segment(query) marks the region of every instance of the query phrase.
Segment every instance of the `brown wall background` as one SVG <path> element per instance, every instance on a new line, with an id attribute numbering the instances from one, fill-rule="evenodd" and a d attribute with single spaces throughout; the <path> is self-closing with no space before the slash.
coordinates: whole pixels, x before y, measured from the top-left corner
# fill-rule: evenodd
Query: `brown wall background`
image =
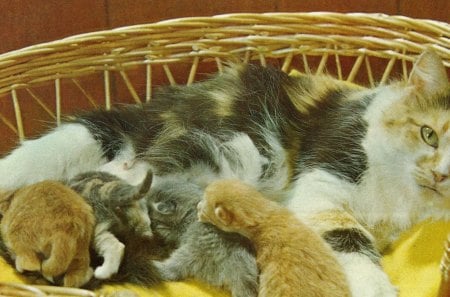
<path id="1" fill-rule="evenodd" d="M 7 1 L 0 1 L 0 53 L 39 43 L 53 40 L 76 34 L 129 25 L 152 22 L 170 18 L 213 15 L 218 14 L 240 12 L 296 12 L 319 11 L 350 12 L 376 12 L 390 14 L 396 14 L 419 18 L 424 18 L 450 22 L 450 1 L 446 0 L 347 0 L 343 1 L 333 0 L 187 0 L 21 0 Z"/>

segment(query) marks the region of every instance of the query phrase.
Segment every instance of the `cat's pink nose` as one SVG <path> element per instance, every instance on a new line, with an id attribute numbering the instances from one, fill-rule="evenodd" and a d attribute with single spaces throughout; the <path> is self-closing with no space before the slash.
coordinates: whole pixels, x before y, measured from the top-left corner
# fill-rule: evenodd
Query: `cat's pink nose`
<path id="1" fill-rule="evenodd" d="M 433 176 L 436 183 L 440 183 L 444 181 L 449 177 L 447 176 L 449 175 L 445 174 L 439 172 L 433 171 Z"/>

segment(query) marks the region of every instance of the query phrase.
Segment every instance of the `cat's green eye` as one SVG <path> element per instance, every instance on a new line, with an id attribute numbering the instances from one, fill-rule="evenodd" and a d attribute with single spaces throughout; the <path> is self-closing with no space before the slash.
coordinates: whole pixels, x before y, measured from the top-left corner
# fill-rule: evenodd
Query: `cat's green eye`
<path id="1" fill-rule="evenodd" d="M 431 128 L 430 127 L 425 125 L 421 127 L 421 136 L 425 143 L 437 149 L 439 140 L 437 135 L 435 131 Z"/>

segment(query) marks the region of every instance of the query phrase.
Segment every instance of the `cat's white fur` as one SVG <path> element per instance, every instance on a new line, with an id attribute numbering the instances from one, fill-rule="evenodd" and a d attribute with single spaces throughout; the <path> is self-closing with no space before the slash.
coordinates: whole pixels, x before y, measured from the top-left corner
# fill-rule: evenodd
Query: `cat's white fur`
<path id="1" fill-rule="evenodd" d="M 96 252 L 104 258 L 102 265 L 97 267 L 94 272 L 94 276 L 98 279 L 107 279 L 118 272 L 121 263 L 125 252 L 125 245 L 121 242 L 111 233 L 107 230 L 110 228 L 109 223 L 102 223 L 97 225 L 95 229 L 95 248 Z"/>
<path id="2" fill-rule="evenodd" d="M 54 179 L 69 178 L 74 176 L 78 173 L 96 169 L 101 164 L 105 162 L 100 145 L 93 137 L 87 128 L 80 124 L 65 124 L 56 128 L 51 132 L 37 139 L 30 140 L 26 140 L 10 154 L 0 160 L 0 189 L 15 189 L 47 179 Z"/>

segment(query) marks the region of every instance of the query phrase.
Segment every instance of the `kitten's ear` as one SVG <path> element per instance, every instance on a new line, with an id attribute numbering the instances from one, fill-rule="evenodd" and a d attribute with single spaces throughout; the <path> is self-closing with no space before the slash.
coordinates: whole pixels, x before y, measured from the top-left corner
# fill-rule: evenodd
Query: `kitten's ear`
<path id="1" fill-rule="evenodd" d="M 225 208 L 221 205 L 217 205 L 214 210 L 216 217 L 220 220 L 222 224 L 226 226 L 230 225 L 233 219 L 233 216 L 231 212 L 230 212 Z"/>
<path id="2" fill-rule="evenodd" d="M 419 56 L 417 60 L 414 65 L 408 81 L 408 85 L 414 87 L 414 89 L 420 93 L 425 96 L 431 96 L 442 91 L 446 89 L 448 85 L 448 81 L 447 74 L 445 68 L 441 59 L 435 52 L 431 50 L 427 50 Z"/>

